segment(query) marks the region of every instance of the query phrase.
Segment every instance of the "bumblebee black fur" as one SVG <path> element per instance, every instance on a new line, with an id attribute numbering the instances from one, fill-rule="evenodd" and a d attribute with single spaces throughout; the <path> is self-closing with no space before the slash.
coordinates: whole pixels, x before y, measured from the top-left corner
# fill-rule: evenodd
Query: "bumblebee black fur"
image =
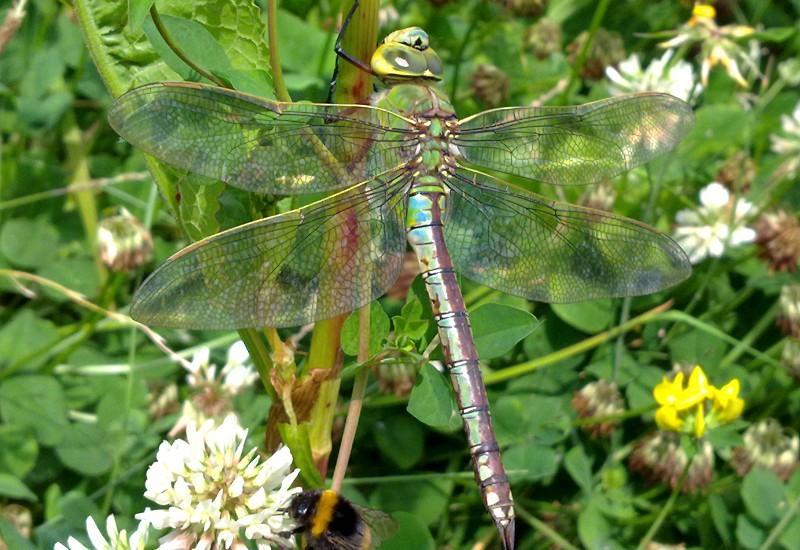
<path id="1" fill-rule="evenodd" d="M 356 508 L 346 499 L 331 491 L 311 490 L 295 495 L 289 506 L 289 513 L 297 523 L 296 532 L 302 532 L 304 536 L 304 548 L 310 550 L 360 550 L 370 548 L 370 540 L 369 531 Z M 322 493 L 326 493 L 325 499 Z"/>

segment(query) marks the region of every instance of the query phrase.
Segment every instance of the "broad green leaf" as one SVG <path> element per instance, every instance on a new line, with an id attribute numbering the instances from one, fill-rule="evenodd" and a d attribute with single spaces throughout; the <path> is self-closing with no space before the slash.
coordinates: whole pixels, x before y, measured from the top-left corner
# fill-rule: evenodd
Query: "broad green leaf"
<path id="1" fill-rule="evenodd" d="M 9 498 L 30 501 L 38 501 L 37 497 L 19 478 L 7 473 L 0 473 L 0 495 Z"/>
<path id="2" fill-rule="evenodd" d="M 220 207 L 219 197 L 225 191 L 225 185 L 221 182 L 216 182 L 208 178 L 192 175 L 184 172 L 181 176 L 173 178 L 177 185 L 180 195 L 179 209 L 184 228 L 189 238 L 196 241 L 219 232 L 219 226 L 216 215 Z"/>
<path id="3" fill-rule="evenodd" d="M 373 356 L 381 350 L 383 344 L 389 333 L 390 323 L 389 318 L 378 301 L 373 301 L 370 305 L 370 313 L 368 347 L 368 356 Z M 341 348 L 347 355 L 354 356 L 358 356 L 359 340 L 359 318 L 360 312 L 356 310 L 348 316 L 343 325 L 341 332 Z"/>
<path id="4" fill-rule="evenodd" d="M 152 5 L 154 4 L 155 0 L 128 0 L 128 26 L 130 30 L 135 32 L 141 28 L 144 21 L 147 16 Z"/>
<path id="5" fill-rule="evenodd" d="M 501 356 L 509 351 L 520 341 L 534 331 L 539 324 L 536 319 L 530 312 L 498 303 L 487 303 L 475 309 L 470 315 L 470 320 L 479 357 L 484 360 L 488 360 Z"/>
<path id="6" fill-rule="evenodd" d="M 759 468 L 754 468 L 744 478 L 741 489 L 741 497 L 750 516 L 764 526 L 768 527 L 777 522 L 781 515 L 781 510 L 785 508 L 785 493 L 783 484 L 777 476 L 770 471 Z"/>
<path id="7" fill-rule="evenodd" d="M 453 485 L 451 481 L 432 480 L 425 482 L 392 482 L 379 484 L 370 496 L 370 503 L 372 507 L 388 513 L 393 513 L 399 511 L 408 512 L 425 521 L 427 525 L 436 525 L 450 502 L 450 495 Z"/>
<path id="8" fill-rule="evenodd" d="M 547 479 L 555 475 L 558 469 L 558 456 L 555 450 L 551 447 L 534 443 L 525 443 L 508 446 L 503 452 L 503 463 L 508 474 L 514 479 L 521 479 L 529 481 Z"/>
<path id="9" fill-rule="evenodd" d="M 70 258 L 51 262 L 38 271 L 41 276 L 54 281 L 70 289 L 90 297 L 95 296 L 99 289 L 100 283 L 97 268 L 94 262 L 88 258 Z M 41 292 L 51 299 L 57 301 L 68 301 L 69 297 L 64 294 L 48 288 L 43 288 Z"/>
<path id="10" fill-rule="evenodd" d="M 4 518 L 0 516 L 0 541 L 4 541 L 8 548 L 12 548 L 15 550 L 35 550 L 38 548 L 27 539 L 23 537 L 15 527 Z"/>
<path id="11" fill-rule="evenodd" d="M 83 424 L 73 423 L 67 429 L 62 440 L 56 447 L 55 451 L 66 467 L 86 476 L 98 476 L 109 471 L 113 462 L 114 439 L 101 426 L 94 424 Z"/>
<path id="12" fill-rule="evenodd" d="M 706 332 L 696 329 L 692 329 L 676 336 L 668 344 L 672 361 L 677 363 L 696 364 L 711 366 L 719 363 L 726 351 L 727 345 L 720 340 L 709 336 Z"/>
<path id="13" fill-rule="evenodd" d="M 397 522 L 397 531 L 392 537 L 381 543 L 380 550 L 405 550 L 409 549 L 422 550 L 435 550 L 436 546 L 435 542 L 427 526 L 420 520 L 418 516 L 402 511 L 397 511 L 392 514 L 393 519 Z"/>
<path id="14" fill-rule="evenodd" d="M 722 540 L 726 545 L 730 545 L 733 537 L 732 529 L 733 523 L 733 517 L 727 506 L 725 501 L 719 494 L 710 494 L 707 499 L 712 520 L 716 530 Z"/>
<path id="15" fill-rule="evenodd" d="M 455 399 L 451 386 L 442 373 L 438 372 L 431 364 L 426 364 L 421 369 L 411 393 L 407 407 L 407 411 L 421 422 L 441 430 L 454 431 L 462 424 L 457 411 Z"/>
<path id="16" fill-rule="evenodd" d="M 604 550 L 608 548 L 612 548 L 611 534 L 611 527 L 604 515 L 598 499 L 591 499 L 588 504 L 581 512 L 578 518 L 578 534 L 583 545 L 586 549 L 593 550 Z"/>
<path id="17" fill-rule="evenodd" d="M 20 426 L 12 424 L 0 425 L 0 471 L 22 478 L 34 468 L 38 454 L 38 445 L 32 433 Z"/>
<path id="18" fill-rule="evenodd" d="M 701 164 L 718 155 L 723 156 L 735 150 L 743 144 L 748 142 L 749 130 L 748 113 L 735 104 L 716 104 L 705 105 L 695 111 L 696 119 L 694 128 L 679 146 L 680 151 L 695 163 Z"/>
<path id="19" fill-rule="evenodd" d="M 613 300 L 592 300 L 592 301 L 569 304 L 552 304 L 551 307 L 558 317 L 573 327 L 583 332 L 591 334 L 599 332 L 609 327 L 614 319 L 615 308 Z"/>
<path id="20" fill-rule="evenodd" d="M 579 487 L 587 494 L 592 493 L 592 464 L 581 445 L 572 448 L 564 455 L 564 465 L 566 470 Z"/>
<path id="21" fill-rule="evenodd" d="M 762 527 L 758 525 L 747 516 L 743 514 L 737 515 L 736 526 L 736 536 L 737 540 L 742 547 L 749 550 L 754 550 L 761 547 L 767 536 L 766 532 Z"/>
<path id="22" fill-rule="evenodd" d="M 44 445 L 51 446 L 58 444 L 64 436 L 68 424 L 66 407 L 62 387 L 54 377 L 35 375 L 27 375 L 14 377 L 0 384 L 0 414 L 5 422 L 31 429 L 40 443 Z"/>
<path id="23" fill-rule="evenodd" d="M 4 222 L 0 231 L 0 253 L 14 265 L 24 268 L 35 268 L 43 266 L 54 260 L 58 248 L 59 236 L 57 229 L 43 218 L 32 219 L 22 218 L 16 218 Z"/>
<path id="24" fill-rule="evenodd" d="M 405 338 L 415 341 L 422 339 L 426 333 L 429 323 L 428 319 L 423 317 L 424 310 L 422 304 L 417 296 L 415 292 L 409 292 L 406 299 L 406 303 L 402 307 L 400 316 L 393 316 L 392 321 L 395 331 L 395 338 L 401 342 Z"/>
<path id="25" fill-rule="evenodd" d="M 571 422 L 571 413 L 564 409 L 569 406 L 566 401 L 561 398 L 528 393 L 523 395 L 508 395 L 500 397 L 492 406 L 495 429 L 498 439 L 502 445 L 525 442 L 534 442 L 547 445 L 553 445 L 565 439 L 572 429 Z"/>
<path id="26" fill-rule="evenodd" d="M 59 337 L 56 327 L 52 322 L 39 318 L 31 309 L 23 309 L 14 315 L 4 326 L 0 327 L 0 370 L 5 367 L 21 361 L 24 370 L 36 368 L 37 363 L 29 359 L 35 354 L 52 346 Z"/>
<path id="27" fill-rule="evenodd" d="M 381 452 L 400 468 L 406 470 L 412 467 L 423 457 L 424 443 L 424 434 L 419 423 L 405 415 L 394 415 L 389 417 L 384 421 L 379 421 L 372 427 L 376 443 Z"/>

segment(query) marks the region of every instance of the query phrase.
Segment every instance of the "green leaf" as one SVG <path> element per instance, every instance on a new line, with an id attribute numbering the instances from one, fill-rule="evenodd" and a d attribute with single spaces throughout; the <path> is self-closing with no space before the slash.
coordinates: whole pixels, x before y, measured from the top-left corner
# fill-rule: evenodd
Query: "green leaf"
<path id="1" fill-rule="evenodd" d="M 733 517 L 726 504 L 724 499 L 718 494 L 709 494 L 708 501 L 711 517 L 717 532 L 726 546 L 729 546 L 732 540 L 732 535 L 731 528 L 733 524 Z"/>
<path id="2" fill-rule="evenodd" d="M 427 525 L 433 525 L 439 522 L 441 516 L 450 502 L 450 494 L 452 490 L 452 481 L 438 481 L 422 482 L 392 482 L 380 484 L 370 496 L 370 503 L 372 507 L 388 513 L 392 513 L 400 511 L 410 513 L 425 521 Z"/>
<path id="3" fill-rule="evenodd" d="M 578 535 L 585 548 L 592 550 L 603 550 L 607 548 L 611 548 L 611 529 L 606 518 L 603 514 L 599 499 L 591 499 L 588 504 L 581 512 L 578 518 Z"/>
<path id="4" fill-rule="evenodd" d="M 389 333 L 390 325 L 389 318 L 378 301 L 373 301 L 370 305 L 370 314 L 368 348 L 369 350 L 368 355 L 371 357 L 378 353 L 382 348 L 383 344 Z M 343 325 L 341 332 L 341 348 L 347 355 L 354 356 L 358 356 L 359 330 L 359 318 L 360 312 L 356 310 L 348 316 Z"/>
<path id="5" fill-rule="evenodd" d="M 30 219 L 24 218 L 15 218 L 4 223 L 0 232 L 0 252 L 14 265 L 24 268 L 36 268 L 46 265 L 53 260 L 57 252 L 59 241 L 59 235 L 57 229 L 43 218 Z"/>
<path id="6" fill-rule="evenodd" d="M 400 316 L 394 316 L 392 320 L 395 331 L 395 340 L 402 341 L 405 337 L 413 341 L 418 341 L 425 336 L 429 323 L 427 319 L 423 318 L 423 308 L 422 304 L 417 296 L 414 292 L 409 292 L 406 299 L 406 303 L 402 307 Z"/>
<path id="7" fill-rule="evenodd" d="M 766 527 L 773 525 L 779 519 L 781 514 L 780 510 L 785 507 L 785 493 L 783 485 L 779 478 L 772 472 L 761 468 L 754 468 L 744 478 L 741 489 L 741 497 L 750 516 L 761 524 Z"/>
<path id="8" fill-rule="evenodd" d="M 435 541 L 426 525 L 415 515 L 401 511 L 397 511 L 392 514 L 393 519 L 397 522 L 398 528 L 394 535 L 379 545 L 380 550 L 405 550 L 409 549 L 428 550 L 435 550 L 436 546 Z"/>
<path id="9" fill-rule="evenodd" d="M 790 38 L 795 34 L 796 30 L 794 27 L 774 27 L 757 31 L 747 38 L 764 42 L 784 42 Z"/>
<path id="10" fill-rule="evenodd" d="M 43 267 L 39 272 L 41 276 L 52 280 L 70 289 L 90 297 L 96 295 L 100 286 L 100 282 L 96 265 L 90 258 L 70 258 L 52 262 Z M 60 292 L 47 288 L 43 288 L 42 293 L 55 301 L 68 301 L 69 297 Z"/>
<path id="11" fill-rule="evenodd" d="M 679 363 L 697 364 L 704 365 L 711 365 L 719 363 L 725 353 L 727 346 L 724 342 L 710 336 L 706 333 L 696 329 L 692 329 L 673 338 L 668 344 L 672 361 Z"/>
<path id="12" fill-rule="evenodd" d="M 300 469 L 301 475 L 306 484 L 314 488 L 318 488 L 323 486 L 323 480 L 318 471 L 312 455 L 309 436 L 309 423 L 301 423 L 294 427 L 286 423 L 279 423 L 278 428 L 281 436 L 281 440 L 288 446 L 292 453 L 294 464 Z"/>
<path id="13" fill-rule="evenodd" d="M 142 28 L 142 24 L 147 16 L 152 5 L 154 4 L 155 0 L 128 0 L 128 28 L 134 32 Z"/>
<path id="14" fill-rule="evenodd" d="M 531 313 L 514 307 L 496 303 L 487 303 L 475 309 L 470 315 L 470 320 L 479 357 L 484 360 L 488 360 L 501 356 L 509 351 L 519 342 L 535 330 L 539 323 Z"/>
<path id="15" fill-rule="evenodd" d="M 742 547 L 746 549 L 755 549 L 760 548 L 766 538 L 767 534 L 763 528 L 756 524 L 745 515 L 741 514 L 737 516 L 736 527 L 736 536 L 737 540 Z"/>
<path id="16" fill-rule="evenodd" d="M 31 309 L 23 309 L 14 315 L 4 326 L 0 327 L 0 368 L 17 363 L 24 360 L 24 369 L 34 369 L 37 365 L 29 358 L 38 352 L 51 347 L 59 337 L 56 327 L 52 322 L 39 318 Z"/>
<path id="17" fill-rule="evenodd" d="M 431 365 L 426 363 L 421 369 L 411 393 L 407 407 L 409 413 L 423 423 L 436 428 L 447 431 L 454 431 L 462 424 L 457 411 L 455 399 L 450 385 L 446 378 Z"/>
<path id="18" fill-rule="evenodd" d="M 577 329 L 583 332 L 593 334 L 601 331 L 607 328 L 613 322 L 615 310 L 613 300 L 591 300 L 593 301 L 569 304 L 551 304 L 552 309 L 560 319 Z"/>
<path id="19" fill-rule="evenodd" d="M 84 424 L 72 423 L 66 431 L 62 440 L 56 447 L 55 451 L 65 466 L 81 474 L 88 476 L 98 476 L 109 471 L 113 463 L 113 456 L 114 442 L 108 433 L 101 427 L 95 424 Z"/>
<path id="20" fill-rule="evenodd" d="M 564 465 L 568 473 L 576 483 L 585 493 L 590 494 L 592 491 L 592 465 L 582 446 L 575 446 L 568 451 L 564 458 Z"/>
<path id="21" fill-rule="evenodd" d="M 54 377 L 35 375 L 13 377 L 0 385 L 0 414 L 7 423 L 29 428 L 33 431 L 37 439 L 41 444 L 51 446 L 58 444 L 62 439 L 68 424 L 66 407 L 62 387 Z"/>
<path id="22" fill-rule="evenodd" d="M 492 408 L 496 434 L 502 445 L 514 443 L 532 441 L 542 444 L 553 445 L 564 440 L 572 430 L 571 415 L 565 409 L 568 403 L 561 398 L 532 393 L 527 393 L 523 395 L 506 395 L 501 397 L 493 404 Z"/>
<path id="23" fill-rule="evenodd" d="M 16 550 L 36 550 L 38 547 L 22 536 L 12 524 L 3 517 L 0 517 L 0 541 L 3 541 L 7 547 Z"/>
<path id="24" fill-rule="evenodd" d="M 508 446 L 503 452 L 503 462 L 507 473 L 515 479 L 519 479 L 531 481 L 544 479 L 548 479 L 555 475 L 558 469 L 558 455 L 551 447 L 534 443 L 525 443 Z"/>
<path id="25" fill-rule="evenodd" d="M 419 423 L 405 415 L 394 415 L 385 420 L 375 423 L 373 430 L 376 444 L 383 454 L 402 469 L 408 469 L 414 466 L 423 456 L 424 444 L 424 434 Z"/>
<path id="26" fill-rule="evenodd" d="M 225 191 L 225 184 L 203 177 L 192 175 L 187 172 L 183 172 L 178 175 L 173 176 L 172 180 L 176 182 L 180 195 L 179 209 L 184 228 L 188 236 L 195 241 L 205 238 L 216 233 L 220 230 L 216 215 L 220 207 L 219 197 Z M 169 169 L 168 173 L 172 172 L 176 174 L 180 171 Z"/>
<path id="27" fill-rule="evenodd" d="M 0 495 L 8 498 L 25 500 L 34 502 L 38 500 L 36 495 L 18 478 L 10 474 L 4 473 L 0 473 Z"/>
<path id="28" fill-rule="evenodd" d="M 0 425 L 0 472 L 11 474 L 21 479 L 32 470 L 36 462 L 39 448 L 34 435 L 20 426 L 7 424 L 8 425 Z"/>

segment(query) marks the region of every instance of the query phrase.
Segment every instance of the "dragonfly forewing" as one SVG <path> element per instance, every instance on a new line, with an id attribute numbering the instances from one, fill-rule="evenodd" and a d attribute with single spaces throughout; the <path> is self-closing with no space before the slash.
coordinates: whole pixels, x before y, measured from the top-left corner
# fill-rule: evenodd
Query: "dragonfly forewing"
<path id="1" fill-rule="evenodd" d="M 365 105 L 333 105 L 306 103 L 281 103 L 225 89 L 191 83 L 155 83 L 135 89 L 118 98 L 109 113 L 109 123 L 120 135 L 135 146 L 165 162 L 246 190 L 260 193 L 297 194 L 344 189 L 407 162 L 417 135 L 406 118 L 389 111 Z"/>
<path id="2" fill-rule="evenodd" d="M 451 190 L 445 232 L 446 242 L 457 270 L 465 276 L 488 286 L 533 300 L 554 303 L 572 302 L 596 298 L 634 296 L 655 292 L 678 283 L 690 275 L 691 269 L 686 253 L 670 237 L 642 223 L 613 214 L 549 200 L 481 173 L 461 168 L 447 183 Z"/>
<path id="3" fill-rule="evenodd" d="M 607 99 L 576 106 L 512 107 L 485 111 L 461 121 L 453 141 L 467 162 L 483 168 L 547 183 L 561 185 L 594 183 L 614 177 L 634 167 L 639 166 L 672 149 L 691 129 L 695 115 L 688 104 L 668 94 L 644 93 Z"/>
<path id="4" fill-rule="evenodd" d="M 195 243 L 174 255 L 147 279 L 135 295 L 131 311 L 135 319 L 152 325 L 199 329 L 233 329 L 263 326 L 295 326 L 349 312 L 382 295 L 396 279 L 402 266 L 406 240 L 404 227 L 406 178 L 403 173 L 393 173 L 364 183 L 302 208 L 240 226 Z"/>

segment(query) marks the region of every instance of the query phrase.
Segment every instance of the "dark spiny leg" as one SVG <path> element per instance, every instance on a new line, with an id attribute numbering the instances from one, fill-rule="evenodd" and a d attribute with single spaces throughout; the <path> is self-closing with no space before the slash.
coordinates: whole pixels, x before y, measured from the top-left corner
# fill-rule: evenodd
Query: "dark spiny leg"
<path id="1" fill-rule="evenodd" d="M 327 100 L 327 103 L 331 103 L 333 99 L 333 95 L 339 71 L 339 59 L 340 57 L 367 73 L 373 76 L 377 76 L 368 64 L 366 64 L 344 50 L 342 46 L 342 42 L 346 31 L 359 5 L 359 0 L 354 0 L 353 4 L 346 16 L 335 43 L 334 50 L 337 55 L 333 76 L 330 82 Z"/>

